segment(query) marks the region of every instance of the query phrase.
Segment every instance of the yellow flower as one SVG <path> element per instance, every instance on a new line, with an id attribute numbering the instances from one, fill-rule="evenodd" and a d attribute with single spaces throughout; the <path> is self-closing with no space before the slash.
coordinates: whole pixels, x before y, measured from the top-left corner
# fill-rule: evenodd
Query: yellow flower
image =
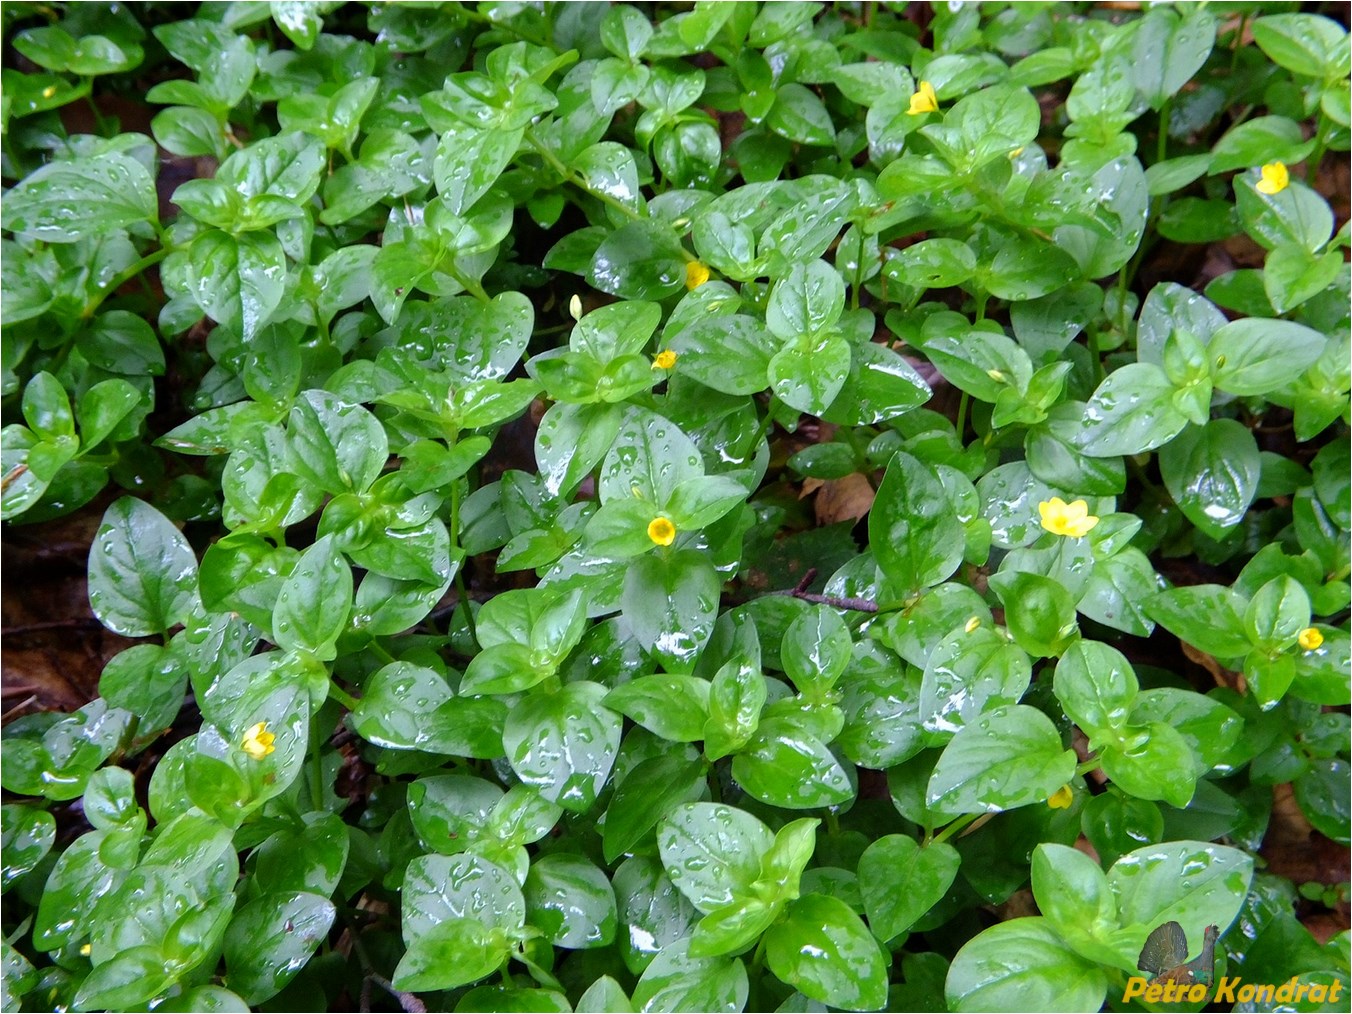
<path id="1" fill-rule="evenodd" d="M 583 313 L 583 306 L 579 294 L 575 294 L 570 298 L 569 305 L 569 313 L 575 321 L 579 320 Z"/>
<path id="2" fill-rule="evenodd" d="M 918 90 L 911 96 L 908 111 L 908 115 L 916 115 L 938 111 L 937 95 L 932 85 L 926 81 L 921 81 Z"/>
<path id="3" fill-rule="evenodd" d="M 1287 188 L 1289 181 L 1289 173 L 1287 168 L 1282 162 L 1278 161 L 1261 166 L 1261 180 L 1254 186 L 1258 192 L 1269 195 L 1275 195 Z"/>
<path id="4" fill-rule="evenodd" d="M 1040 502 L 1038 506 L 1042 529 L 1057 535 L 1078 538 L 1085 536 L 1099 521 L 1098 517 L 1089 515 L 1086 501 L 1082 499 L 1068 504 L 1058 497 L 1054 497 L 1049 501 Z"/>
<path id="5" fill-rule="evenodd" d="M 651 369 L 673 369 L 678 357 L 676 353 L 670 349 L 666 349 L 661 351 L 654 357 Z"/>
<path id="6" fill-rule="evenodd" d="M 266 731 L 266 722 L 259 722 L 246 731 L 241 745 L 243 750 L 251 757 L 256 760 L 261 760 L 275 751 L 275 735 Z"/>
<path id="7" fill-rule="evenodd" d="M 970 617 L 966 623 L 964 629 L 966 633 L 971 634 L 980 626 L 980 617 L 975 615 Z"/>
<path id="8" fill-rule="evenodd" d="M 666 547 L 672 544 L 676 535 L 676 528 L 670 520 L 664 517 L 657 517 L 650 522 L 647 529 L 647 534 L 654 544 Z"/>
<path id="9" fill-rule="evenodd" d="M 1306 651 L 1314 651 L 1321 647 L 1324 641 L 1322 634 L 1315 628 L 1309 627 L 1300 631 L 1297 637 L 1297 641 L 1300 647 Z"/>
<path id="10" fill-rule="evenodd" d="M 91 954 L 92 946 L 90 943 L 85 943 L 80 948 L 79 953 L 83 956 L 87 957 Z"/>
<path id="11" fill-rule="evenodd" d="M 1056 791 L 1047 801 L 1047 805 L 1053 809 L 1065 809 L 1070 807 L 1073 801 L 1073 792 L 1070 785 L 1066 784 Z"/>
<path id="12" fill-rule="evenodd" d="M 709 267 L 697 260 L 686 263 L 686 286 L 688 290 L 694 290 L 708 281 L 710 277 Z"/>

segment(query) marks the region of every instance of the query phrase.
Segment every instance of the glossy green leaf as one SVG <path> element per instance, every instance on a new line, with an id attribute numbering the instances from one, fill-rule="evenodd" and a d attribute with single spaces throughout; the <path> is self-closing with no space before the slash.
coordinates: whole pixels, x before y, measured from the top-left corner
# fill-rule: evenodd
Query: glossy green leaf
<path id="1" fill-rule="evenodd" d="M 113 503 L 105 513 L 91 551 L 89 570 L 89 597 L 92 610 L 108 628 L 125 636 L 144 636 L 163 633 L 186 617 L 197 580 L 195 557 L 185 538 L 159 511 L 144 502 L 125 497 Z"/>

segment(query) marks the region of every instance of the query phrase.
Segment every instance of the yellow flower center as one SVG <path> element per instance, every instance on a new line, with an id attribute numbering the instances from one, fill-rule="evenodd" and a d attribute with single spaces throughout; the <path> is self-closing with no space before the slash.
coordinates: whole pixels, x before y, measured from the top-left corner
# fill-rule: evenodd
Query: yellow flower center
<path id="1" fill-rule="evenodd" d="M 652 369 L 673 369 L 678 357 L 677 353 L 670 349 L 666 349 L 659 352 L 654 358 L 652 364 Z"/>
<path id="2" fill-rule="evenodd" d="M 686 286 L 688 290 L 694 290 L 709 280 L 710 276 L 709 268 L 700 261 L 696 260 L 686 263 Z"/>
<path id="3" fill-rule="evenodd" d="M 911 96 L 908 111 L 908 115 L 917 115 L 938 111 L 937 95 L 932 85 L 926 81 L 921 81 L 918 90 Z"/>
<path id="4" fill-rule="evenodd" d="M 670 520 L 664 517 L 657 517 L 650 522 L 647 529 L 647 534 L 654 544 L 666 547 L 672 544 L 676 535 L 676 528 Z"/>
<path id="5" fill-rule="evenodd" d="M 1087 502 L 1083 499 L 1067 504 L 1058 497 L 1054 497 L 1049 501 L 1044 501 L 1038 504 L 1041 528 L 1056 535 L 1079 538 L 1084 536 L 1099 523 L 1099 518 L 1088 513 Z"/>
<path id="6" fill-rule="evenodd" d="M 1324 638 L 1320 631 L 1313 627 L 1309 627 L 1300 631 L 1297 637 L 1297 641 L 1300 647 L 1306 651 L 1314 651 L 1321 647 L 1324 641 Z"/>
<path id="7" fill-rule="evenodd" d="M 1047 801 L 1047 805 L 1053 809 L 1065 809 L 1070 807 L 1073 801 L 1073 791 L 1070 785 L 1066 784 L 1056 791 Z"/>
<path id="8" fill-rule="evenodd" d="M 252 758 L 256 760 L 261 760 L 275 751 L 275 735 L 266 731 L 266 722 L 259 722 L 246 731 L 240 747 Z"/>
<path id="9" fill-rule="evenodd" d="M 1254 186 L 1258 192 L 1269 195 L 1274 195 L 1286 189 L 1289 183 L 1289 172 L 1284 163 L 1278 161 L 1261 166 L 1261 180 Z"/>

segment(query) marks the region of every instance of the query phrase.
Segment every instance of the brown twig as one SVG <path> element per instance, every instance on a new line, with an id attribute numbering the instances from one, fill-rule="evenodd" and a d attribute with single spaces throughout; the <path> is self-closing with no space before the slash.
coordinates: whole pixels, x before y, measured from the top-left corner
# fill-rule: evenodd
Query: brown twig
<path id="1" fill-rule="evenodd" d="M 826 605 L 838 608 L 870 613 L 876 613 L 878 609 L 877 603 L 870 600 L 853 597 L 838 597 L 815 594 L 806 591 L 817 574 L 816 568 L 809 568 L 795 588 L 770 594 L 785 595 L 813 603 Z"/>
<path id="2" fill-rule="evenodd" d="M 380 986 L 398 1001 L 402 1010 L 411 1014 L 426 1014 L 427 1009 L 424 1003 L 411 993 L 399 990 L 387 979 L 375 972 L 368 972 L 366 978 Z"/>

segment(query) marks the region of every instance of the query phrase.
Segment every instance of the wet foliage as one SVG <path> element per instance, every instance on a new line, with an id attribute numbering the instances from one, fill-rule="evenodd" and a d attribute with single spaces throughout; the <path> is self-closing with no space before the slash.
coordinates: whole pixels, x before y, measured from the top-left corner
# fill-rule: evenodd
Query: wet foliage
<path id="1" fill-rule="evenodd" d="M 7 696 L 3 741 L 3 1010 L 928 1011 L 1156 1009 L 1128 985 L 1143 974 L 1303 985 L 1302 1011 L 1348 985 L 1349 699 L 1349 39 L 1336 5 L 998 3 L 366 4 L 6 4 L 3 11 L 3 493 Z"/>

